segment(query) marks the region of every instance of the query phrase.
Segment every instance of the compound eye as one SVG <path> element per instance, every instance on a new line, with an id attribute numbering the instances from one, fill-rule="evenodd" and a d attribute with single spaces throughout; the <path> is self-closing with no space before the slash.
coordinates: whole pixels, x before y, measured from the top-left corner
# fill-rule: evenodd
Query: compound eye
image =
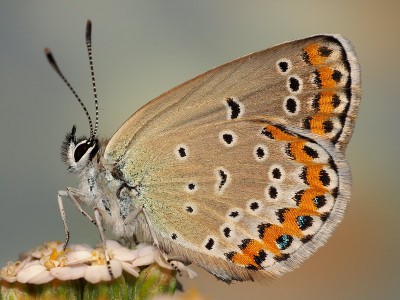
<path id="1" fill-rule="evenodd" d="M 86 141 L 84 142 L 83 142 L 76 147 L 74 151 L 74 158 L 75 162 L 78 162 L 88 151 L 92 151 L 91 156 L 93 156 L 97 151 L 97 147 L 96 147 L 93 149 L 92 149 L 95 143 L 96 142 L 90 141 Z"/>

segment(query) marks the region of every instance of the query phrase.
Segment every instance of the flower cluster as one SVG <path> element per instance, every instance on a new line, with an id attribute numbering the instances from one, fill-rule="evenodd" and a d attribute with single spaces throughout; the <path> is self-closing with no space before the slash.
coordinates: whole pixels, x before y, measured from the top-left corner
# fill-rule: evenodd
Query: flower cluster
<path id="1" fill-rule="evenodd" d="M 0 270 L 0 280 L 4 280 L 11 283 L 16 282 L 34 284 L 43 284 L 56 279 L 63 281 L 72 280 L 83 278 L 87 281 L 93 284 L 103 281 L 110 281 L 113 279 L 110 275 L 109 267 L 114 278 L 118 278 L 124 271 L 135 277 L 139 276 L 139 267 L 151 264 L 156 261 L 165 268 L 172 268 L 167 264 L 162 264 L 162 260 L 159 251 L 153 246 L 145 244 L 140 244 L 133 250 L 124 247 L 116 241 L 108 240 L 106 243 L 105 251 L 103 245 L 99 245 L 94 249 L 87 245 L 70 245 L 64 252 L 63 245 L 59 242 L 48 242 L 28 252 L 21 255 L 21 261 L 10 262 Z M 183 268 L 187 276 L 192 277 L 194 273 L 188 268 Z"/>

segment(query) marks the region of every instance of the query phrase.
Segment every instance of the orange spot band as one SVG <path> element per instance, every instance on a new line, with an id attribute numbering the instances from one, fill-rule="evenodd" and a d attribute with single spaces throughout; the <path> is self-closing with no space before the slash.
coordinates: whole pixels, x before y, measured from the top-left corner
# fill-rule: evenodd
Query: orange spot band
<path id="1" fill-rule="evenodd" d="M 334 71 L 333 69 L 327 66 L 323 66 L 317 69 L 319 75 L 319 79 L 321 84 L 321 87 L 324 89 L 332 89 L 336 87 L 337 86 L 337 82 L 333 79 L 333 75 Z"/>
<path id="2" fill-rule="evenodd" d="M 318 65 L 322 65 L 326 60 L 327 58 L 323 56 L 320 55 L 319 51 L 320 45 L 316 44 L 317 43 L 313 43 L 306 46 L 304 50 L 308 58 L 309 63 L 314 66 Z"/>

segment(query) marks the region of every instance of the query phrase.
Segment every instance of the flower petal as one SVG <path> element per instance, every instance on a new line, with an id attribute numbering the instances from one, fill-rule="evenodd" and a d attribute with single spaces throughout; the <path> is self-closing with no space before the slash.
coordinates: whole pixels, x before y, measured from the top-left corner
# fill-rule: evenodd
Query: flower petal
<path id="1" fill-rule="evenodd" d="M 42 284 L 47 283 L 53 280 L 54 278 L 50 273 L 49 271 L 45 270 L 33 277 L 28 280 L 28 283 L 35 284 Z"/>
<path id="2" fill-rule="evenodd" d="M 108 265 L 92 265 L 86 269 L 84 277 L 86 280 L 93 284 L 97 283 L 101 281 L 111 281 L 111 277 L 108 271 L 107 266 Z M 111 268 L 114 278 L 118 278 L 122 273 L 122 266 L 120 261 L 116 260 L 111 260 L 110 263 Z"/>
<path id="3" fill-rule="evenodd" d="M 31 278 L 36 276 L 42 272 L 48 270 L 42 265 L 41 265 L 39 261 L 33 261 L 29 263 L 17 273 L 17 281 L 21 282 L 22 283 L 27 283 Z"/>
<path id="4" fill-rule="evenodd" d="M 107 249 L 116 249 L 124 247 L 121 244 L 114 240 L 108 240 L 107 239 L 106 244 Z M 97 246 L 100 248 L 104 245 L 100 244 Z"/>
<path id="5" fill-rule="evenodd" d="M 92 255 L 91 251 L 85 250 L 77 250 L 79 251 L 74 251 L 66 255 L 68 265 L 81 264 L 81 263 L 90 262 L 91 260 L 91 255 Z"/>
<path id="6" fill-rule="evenodd" d="M 135 277 L 138 277 L 139 275 L 139 273 L 140 269 L 136 267 L 134 267 L 130 264 L 126 262 L 121 262 L 124 272 L 125 271 Z"/>
<path id="7" fill-rule="evenodd" d="M 112 257 L 121 261 L 133 261 L 137 256 L 135 252 L 134 251 L 127 248 L 122 247 L 120 248 L 111 250 L 110 252 Z"/>
<path id="8" fill-rule="evenodd" d="M 54 277 L 60 280 L 66 281 L 67 280 L 74 280 L 85 277 L 84 276 L 86 271 L 89 266 L 87 265 L 73 265 L 75 266 L 59 267 L 53 268 L 50 270 L 50 274 Z"/>

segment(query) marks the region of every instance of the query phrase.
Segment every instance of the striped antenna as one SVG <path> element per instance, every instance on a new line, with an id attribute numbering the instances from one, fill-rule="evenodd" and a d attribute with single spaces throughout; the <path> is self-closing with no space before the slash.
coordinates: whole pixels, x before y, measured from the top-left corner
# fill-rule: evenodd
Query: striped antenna
<path id="1" fill-rule="evenodd" d="M 96 136 L 98 128 L 99 120 L 99 110 L 97 92 L 95 80 L 93 61 L 92 52 L 92 47 L 91 34 L 92 24 L 90 20 L 87 21 L 86 30 L 86 42 L 89 60 L 90 66 L 91 75 L 93 91 L 95 103 L 95 123 L 93 135 L 91 138 Z"/>
<path id="2" fill-rule="evenodd" d="M 45 48 L 44 51 L 47 58 L 50 64 L 56 72 L 64 82 L 73 94 L 78 102 L 79 102 L 85 113 L 89 122 L 90 130 L 90 137 L 93 138 L 95 134 L 93 130 L 93 126 L 92 121 L 87 109 L 82 101 L 69 82 L 65 77 L 58 66 L 49 48 Z"/>

